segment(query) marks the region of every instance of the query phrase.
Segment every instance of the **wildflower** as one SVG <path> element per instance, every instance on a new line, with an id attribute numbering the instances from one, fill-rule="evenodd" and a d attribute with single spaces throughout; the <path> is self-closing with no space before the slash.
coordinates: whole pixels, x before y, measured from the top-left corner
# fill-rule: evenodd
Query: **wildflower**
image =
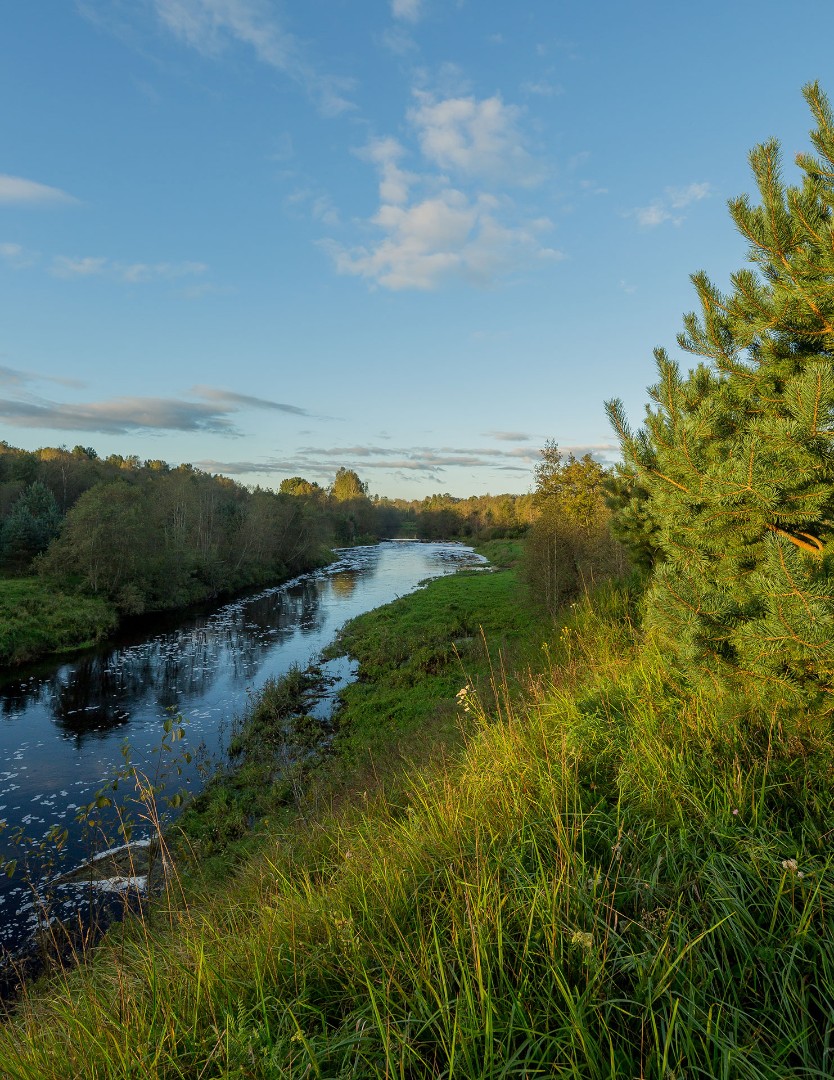
<path id="1" fill-rule="evenodd" d="M 796 859 L 791 858 L 783 860 L 781 864 L 783 869 L 790 872 L 795 873 L 797 872 L 798 866 Z"/>
<path id="2" fill-rule="evenodd" d="M 738 816 L 739 814 L 739 809 L 737 808 L 733 808 L 732 813 L 733 816 Z"/>
<path id="3" fill-rule="evenodd" d="M 464 712 L 470 712 L 470 704 L 471 696 L 474 692 L 472 686 L 465 686 L 457 692 L 456 697 L 459 705 L 463 707 Z"/>
<path id="4" fill-rule="evenodd" d="M 582 947 L 586 949 L 591 949 L 593 946 L 593 935 L 590 933 L 577 930 L 573 932 L 571 939 L 571 943 Z"/>
<path id="5" fill-rule="evenodd" d="M 801 880 L 804 879 L 805 874 L 801 871 L 798 871 L 796 877 Z"/>

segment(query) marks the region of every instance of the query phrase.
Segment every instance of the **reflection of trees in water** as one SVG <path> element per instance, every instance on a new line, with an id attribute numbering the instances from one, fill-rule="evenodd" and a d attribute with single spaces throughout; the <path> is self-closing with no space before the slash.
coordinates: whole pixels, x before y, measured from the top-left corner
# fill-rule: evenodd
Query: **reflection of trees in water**
<path id="1" fill-rule="evenodd" d="M 359 574 L 354 570 L 346 570 L 331 577 L 331 581 L 333 592 L 338 599 L 349 599 L 355 590 L 359 580 Z"/>
<path id="2" fill-rule="evenodd" d="M 63 663 L 54 668 L 43 662 L 21 670 L 20 676 L 0 686 L 0 716 L 17 718 L 39 701 L 48 710 L 61 730 L 79 740 L 89 736 L 102 739 L 128 722 L 130 713 L 139 706 L 159 709 L 179 708 L 183 699 L 204 696 L 222 674 L 234 683 L 251 678 L 268 650 L 291 633 L 310 634 L 320 629 L 322 622 L 321 600 L 329 596 L 345 601 L 354 593 L 363 578 L 375 576 L 378 551 L 366 553 L 367 564 L 324 575 L 314 575 L 286 589 L 277 590 L 220 609 L 214 616 L 191 616 L 179 630 L 170 630 L 171 613 L 159 618 L 156 638 L 134 639 L 130 644 L 88 653 L 72 664 Z M 154 624 L 147 623 L 149 636 Z"/>
<path id="3" fill-rule="evenodd" d="M 29 703 L 37 697 L 41 689 L 39 685 L 32 686 L 26 683 L 14 682 L 2 688 L 2 699 L 0 699 L 0 711 L 4 717 L 14 717 L 25 709 Z"/>
<path id="4" fill-rule="evenodd" d="M 218 616 L 124 649 L 118 648 L 87 655 L 72 665 L 64 665 L 44 677 L 18 681 L 0 691 L 3 714 L 18 714 L 40 699 L 48 709 L 60 730 L 79 743 L 88 738 L 105 739 L 129 722 L 131 712 L 141 708 L 160 712 L 182 709 L 183 702 L 204 697 L 221 676 L 234 683 L 252 679 L 267 653 L 283 635 L 317 629 L 321 621 L 321 581 L 315 578 L 281 592 L 271 593 L 218 612 Z"/>

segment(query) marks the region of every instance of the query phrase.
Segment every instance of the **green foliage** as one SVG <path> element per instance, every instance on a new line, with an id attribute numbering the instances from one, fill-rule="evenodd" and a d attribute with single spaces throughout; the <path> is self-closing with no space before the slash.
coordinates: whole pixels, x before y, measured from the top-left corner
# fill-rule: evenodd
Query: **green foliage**
<path id="1" fill-rule="evenodd" d="M 527 577 L 538 599 L 552 615 L 556 615 L 564 605 L 606 578 L 623 573 L 625 569 L 623 551 L 608 529 L 610 515 L 606 501 L 607 470 L 588 454 L 578 459 L 571 453 L 565 458 L 554 441 L 549 440 L 541 452 L 541 459 L 535 470 L 537 488 L 532 498 L 538 514 L 527 537 L 526 546 Z"/>
<path id="2" fill-rule="evenodd" d="M 61 516 L 57 503 L 51 491 L 41 481 L 35 481 L 26 488 L 16 500 L 4 522 L 0 534 L 0 549 L 4 562 L 18 568 L 29 568 L 34 557 L 44 551 L 60 530 Z"/>
<path id="3" fill-rule="evenodd" d="M 82 597 L 58 591 L 50 584 L 36 578 L 0 579 L 0 664 L 16 664 L 36 659 L 45 655 L 89 646 L 103 639 L 116 628 L 117 614 L 112 607 L 99 598 Z"/>
<path id="4" fill-rule="evenodd" d="M 359 499 L 368 496 L 368 484 L 362 481 L 354 470 L 341 467 L 337 472 L 331 488 L 332 497 L 338 502 Z"/>
<path id="5" fill-rule="evenodd" d="M 321 558 L 321 529 L 304 504 L 290 497 L 257 490 L 253 494 L 226 480 L 180 468 L 172 471 L 153 471 L 134 480 L 121 480 L 99 484 L 84 493 L 67 514 L 61 534 L 39 563 L 44 576 L 77 582 L 87 591 L 110 599 L 126 614 L 182 606 L 218 593 L 278 579 L 317 564 Z"/>
<path id="6" fill-rule="evenodd" d="M 316 482 L 311 482 L 300 476 L 295 476 L 282 480 L 279 487 L 279 493 L 297 496 L 313 496 L 323 494 L 323 489 Z"/>
<path id="7" fill-rule="evenodd" d="M 410 503 L 396 499 L 393 504 L 404 516 L 402 527 L 404 535 L 413 535 L 426 540 L 459 539 L 480 543 L 500 537 L 518 537 L 524 534 L 534 516 L 532 496 L 511 494 L 474 496 L 467 498 L 457 498 L 447 493 L 438 493 Z"/>
<path id="8" fill-rule="evenodd" d="M 394 740 L 418 756 L 428 728 L 448 742 L 456 742 L 459 730 L 453 702 L 462 683 L 480 685 L 487 693 L 491 674 L 503 663 L 523 669 L 541 662 L 540 641 L 546 630 L 541 616 L 525 603 L 525 591 L 513 572 L 460 572 L 431 582 L 424 589 L 352 620 L 343 628 L 335 645 L 327 651 L 333 656 L 345 651 L 360 663 L 360 679 L 345 689 L 334 745 L 341 761 L 361 765 L 372 758 L 385 770 L 384 755 Z"/>
<path id="9" fill-rule="evenodd" d="M 832 736 L 812 724 L 778 725 L 738 701 L 735 720 L 708 696 L 684 696 L 668 683 L 663 656 L 641 644 L 631 628 L 635 597 L 611 587 L 580 607 L 537 651 L 546 664 L 522 700 L 497 677 L 465 688 L 456 710 L 467 729 L 465 749 L 423 766 L 386 771 L 382 785 L 369 768 L 344 776 L 339 789 L 305 801 L 299 826 L 266 826 L 259 850 L 199 894 L 186 886 L 187 904 L 169 894 L 156 913 L 111 932 L 92 961 L 28 995 L 0 1032 L 0 1057 L 9 1080 L 211 1076 L 431 1077 L 484 1078 L 563 1075 L 598 1080 L 695 1076 L 764 1080 L 831 1075 L 830 990 L 834 976 L 834 894 L 828 820 L 834 785 Z M 370 654 L 384 664 L 383 628 L 371 628 Z M 505 574 L 461 580 L 496 589 Z M 423 735 L 421 761 L 441 727 L 432 723 Z M 439 603 L 424 607 L 430 620 L 439 619 Z"/>
<path id="10" fill-rule="evenodd" d="M 830 285 L 834 269 L 834 125 L 828 104 L 815 83 L 804 90 L 818 128 L 810 135 L 821 160 L 803 154 L 796 159 L 803 174 L 800 186 L 783 185 L 778 146 L 773 140 L 758 147 L 749 156 L 761 201 L 755 207 L 746 195 L 729 202 L 732 219 L 749 242 L 750 267 L 732 276 L 732 291 L 724 296 L 703 273 L 693 275 L 702 313 L 686 315 L 677 343 L 702 361 L 685 375 L 661 348 L 655 352 L 660 380 L 649 390 L 653 401 L 642 429 L 632 434 L 618 402 L 609 403 L 609 414 L 621 438 L 627 473 L 620 515 L 621 533 L 655 550 L 656 569 L 646 600 L 646 623 L 689 670 L 709 680 L 740 672 L 752 686 L 795 704 L 834 690 L 834 457 L 831 440 L 834 417 L 834 298 Z"/>

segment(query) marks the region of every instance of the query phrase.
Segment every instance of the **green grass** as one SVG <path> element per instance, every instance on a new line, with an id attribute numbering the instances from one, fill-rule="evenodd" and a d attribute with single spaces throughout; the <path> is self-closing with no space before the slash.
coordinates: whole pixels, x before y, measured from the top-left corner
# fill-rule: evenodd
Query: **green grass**
<path id="1" fill-rule="evenodd" d="M 338 784 L 328 802 L 324 779 L 293 824 L 270 830 L 232 879 L 185 903 L 175 889 L 151 917 L 110 934 L 93 962 L 30 994 L 0 1034 L 0 1060 L 9 1078 L 535 1077 L 777 1080 L 833 1076 L 834 890 L 830 836 L 834 753 L 830 729 L 754 714 L 742 701 L 720 702 L 690 693 L 632 624 L 634 599 L 627 589 L 610 588 L 576 607 L 533 658 L 536 631 L 504 625 L 503 634 L 516 659 L 501 666 L 498 643 L 482 654 L 462 593 L 473 589 L 473 614 L 514 595 L 511 574 L 445 580 L 375 617 L 344 637 L 381 679 L 367 678 L 368 697 L 349 703 L 344 746 L 360 773 L 359 731 L 376 740 L 371 756 L 380 757 L 387 730 L 391 746 L 414 745 L 421 768 L 385 770 L 350 799 Z M 407 697 L 446 655 L 439 649 L 444 608 L 452 640 L 464 645 L 463 680 L 449 661 L 448 689 L 468 687 L 455 706 L 462 733 L 450 754 L 429 753 L 428 746 L 448 725 L 433 712 L 397 714 L 390 680 Z"/>
<path id="2" fill-rule="evenodd" d="M 524 540 L 519 538 L 511 539 L 503 538 L 483 542 L 476 545 L 476 550 L 487 557 L 493 565 L 503 568 L 515 568 L 520 564 L 524 556 Z"/>
<path id="3" fill-rule="evenodd" d="M 346 652 L 359 661 L 359 679 L 343 692 L 344 710 L 335 741 L 340 771 L 359 769 L 364 761 L 384 769 L 396 749 L 396 757 L 414 759 L 427 742 L 448 745 L 460 743 L 463 728 L 456 694 L 467 683 L 485 690 L 503 673 L 512 693 L 519 694 L 531 671 L 543 666 L 541 644 L 552 632 L 552 624 L 530 609 L 524 590 L 513 573 L 464 572 L 431 582 L 418 592 L 361 616 L 346 625 L 329 654 Z"/>
<path id="4" fill-rule="evenodd" d="M 67 594 L 59 591 L 50 583 L 38 578 L 0 579 L 0 664 L 10 665 L 37 659 L 45 655 L 84 648 L 104 639 L 118 624 L 114 609 L 103 600 Z"/>
<path id="5" fill-rule="evenodd" d="M 513 668 L 526 671 L 545 662 L 540 645 L 553 628 L 526 604 L 524 591 L 511 573 L 462 573 L 428 583 L 427 587 L 349 622 L 328 652 L 332 657 L 348 653 L 360 664 L 360 678 L 343 691 L 341 706 L 332 724 L 323 724 L 306 714 L 312 697 L 320 687 L 320 671 L 294 669 L 282 679 L 268 681 L 239 722 L 231 743 L 232 767 L 214 776 L 180 823 L 204 873 L 218 879 L 253 846 L 253 822 L 290 822 L 301 812 L 306 816 L 319 804 L 361 792 L 402 775 L 406 763 L 426 762 L 433 750 L 445 752 L 462 746 L 466 715 L 459 709 L 456 695 L 465 683 L 488 690 L 500 667 L 512 658 Z M 521 694 L 521 683 L 513 677 L 514 694 Z"/>

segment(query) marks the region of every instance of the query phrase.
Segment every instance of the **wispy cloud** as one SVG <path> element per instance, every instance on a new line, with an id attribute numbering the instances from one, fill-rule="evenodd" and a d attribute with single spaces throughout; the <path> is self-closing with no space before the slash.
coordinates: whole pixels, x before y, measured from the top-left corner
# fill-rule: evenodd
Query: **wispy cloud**
<path id="1" fill-rule="evenodd" d="M 17 427 L 94 432 L 108 434 L 125 434 L 151 430 L 186 431 L 205 431 L 223 434 L 238 434 L 224 411 L 203 403 L 186 402 L 173 399 L 138 397 L 123 397 L 106 401 L 74 404 L 27 400 L 11 401 L 0 401 L 0 421 Z"/>
<path id="2" fill-rule="evenodd" d="M 42 375 L 35 372 L 22 370 L 0 365 L 0 386 L 10 387 L 22 389 L 26 385 L 44 381 L 64 386 L 79 388 L 86 384 L 81 380 L 64 377 Z"/>
<path id="3" fill-rule="evenodd" d="M 284 208 L 290 215 L 301 216 L 299 211 L 304 210 L 312 219 L 333 228 L 341 223 L 338 211 L 330 195 L 311 186 L 297 187 L 285 197 L 283 201 Z"/>
<path id="4" fill-rule="evenodd" d="M 538 451 L 531 447 L 504 450 L 492 447 L 399 447 L 359 445 L 323 447 L 304 446 L 291 456 L 266 458 L 259 461 L 247 460 L 227 461 L 208 460 L 194 463 L 208 471 L 237 475 L 259 474 L 264 476 L 303 475 L 313 479 L 330 479 L 338 467 L 343 466 L 356 469 L 360 474 L 384 471 L 416 479 L 442 480 L 451 468 L 485 469 L 532 477 L 533 466 L 539 456 Z M 614 444 L 599 444 L 592 446 L 562 447 L 562 451 L 580 456 L 588 452 L 602 457 L 613 455 L 617 449 Z"/>
<path id="5" fill-rule="evenodd" d="M 415 23 L 419 21 L 423 14 L 423 0 L 391 0 L 391 13 L 394 18 L 406 21 L 411 23 Z"/>
<path id="6" fill-rule="evenodd" d="M 53 276 L 65 279 L 103 277 L 129 284 L 140 284 L 155 281 L 171 281 L 207 273 L 208 267 L 205 263 L 193 261 L 174 263 L 165 262 L 151 263 L 124 263 L 102 256 L 86 256 L 82 257 L 55 255 L 50 266 L 50 272 Z"/>
<path id="7" fill-rule="evenodd" d="M 233 419 L 242 410 L 254 408 L 272 410 L 299 416 L 309 416 L 308 410 L 292 405 L 209 386 L 195 387 L 193 393 L 199 400 L 136 396 L 121 396 L 107 400 L 78 403 L 57 402 L 27 391 L 29 385 L 42 377 L 3 366 L 0 370 L 0 384 L 17 397 L 0 399 L 0 422 L 16 427 L 95 432 L 106 434 L 123 434 L 153 431 L 207 432 L 232 436 L 241 435 Z M 69 380 L 49 379 L 50 382 L 70 382 Z"/>
<path id="8" fill-rule="evenodd" d="M 259 61 L 281 72 L 302 87 L 325 115 L 335 116 L 355 107 L 347 96 L 353 88 L 353 81 L 322 73 L 308 57 L 300 42 L 279 20 L 275 5 L 264 0 L 151 0 L 157 16 L 166 30 L 190 47 L 209 57 L 218 57 L 232 44 L 242 45 L 251 49 Z"/>
<path id="9" fill-rule="evenodd" d="M 78 201 L 72 196 L 60 189 L 27 179 L 6 174 L 0 174 L 0 205 L 37 205 L 67 203 L 74 203 Z"/>
<path id="10" fill-rule="evenodd" d="M 530 440 L 531 436 L 526 433 L 507 431 L 494 431 L 488 431 L 483 433 L 485 437 L 491 438 L 498 441 L 515 442 L 525 442 Z"/>
<path id="11" fill-rule="evenodd" d="M 18 387 L 22 386 L 31 379 L 31 376 L 24 372 L 4 365 L 0 365 L 0 386 L 9 387 Z"/>
<path id="12" fill-rule="evenodd" d="M 192 388 L 192 392 L 199 397 L 225 405 L 233 407 L 240 406 L 274 410 L 301 416 L 310 416 L 309 411 L 300 407 L 255 396 L 241 394 L 220 388 L 199 385 Z"/>
<path id="13" fill-rule="evenodd" d="M 679 226 L 685 219 L 686 215 L 680 212 L 689 206 L 710 196 L 712 192 L 712 186 L 706 182 L 695 182 L 681 188 L 671 187 L 666 188 L 663 195 L 644 207 L 636 208 L 629 215 L 634 216 L 641 226 L 651 228 L 669 222 Z"/>
<path id="14" fill-rule="evenodd" d="M 15 269 L 24 269 L 29 268 L 36 264 L 38 260 L 38 253 L 28 250 L 18 243 L 6 242 L 0 244 L 0 259 L 9 266 Z"/>
<path id="15" fill-rule="evenodd" d="M 558 83 L 552 82 L 547 79 L 525 81 L 522 85 L 522 90 L 525 94 L 541 97 L 549 98 L 563 95 L 565 91 L 563 85 Z"/>
<path id="16" fill-rule="evenodd" d="M 386 28 L 380 36 L 380 42 L 386 49 L 396 56 L 404 56 L 417 51 L 418 45 L 409 31 L 401 24 L 395 24 Z"/>

